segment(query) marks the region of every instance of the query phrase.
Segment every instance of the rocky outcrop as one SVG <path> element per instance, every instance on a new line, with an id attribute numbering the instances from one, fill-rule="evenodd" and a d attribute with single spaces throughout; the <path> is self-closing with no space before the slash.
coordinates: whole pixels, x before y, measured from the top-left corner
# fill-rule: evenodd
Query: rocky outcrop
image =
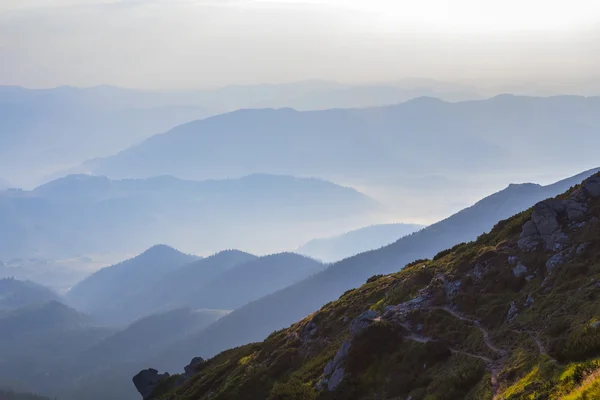
<path id="1" fill-rule="evenodd" d="M 595 198 L 600 198 L 600 176 L 596 176 L 587 180 L 583 185 L 583 189 L 590 197 Z"/>
<path id="2" fill-rule="evenodd" d="M 548 274 L 552 273 L 556 268 L 564 264 L 568 261 L 568 252 L 562 252 L 554 255 L 548 259 L 545 265 Z"/>
<path id="3" fill-rule="evenodd" d="M 577 227 L 582 223 L 588 211 L 587 201 L 590 197 L 595 198 L 600 197 L 600 177 L 596 176 L 584 182 L 582 186 L 571 193 L 567 199 L 550 199 L 536 204 L 533 208 L 531 219 L 524 224 L 518 243 L 519 248 L 524 251 L 531 252 L 542 248 L 548 251 L 558 252 L 564 250 L 569 241 L 569 237 L 564 231 L 563 222 L 570 227 Z"/>
<path id="4" fill-rule="evenodd" d="M 317 389 L 321 390 L 326 387 L 330 391 L 335 390 L 342 380 L 345 374 L 345 370 L 343 364 L 348 355 L 351 345 L 351 340 L 347 340 L 342 343 L 333 359 L 325 366 L 323 373 L 323 378 L 317 384 Z"/>
<path id="5" fill-rule="evenodd" d="M 378 316 L 377 312 L 373 310 L 368 310 L 363 313 L 352 321 L 350 324 L 350 333 L 352 336 L 356 336 L 369 326 Z"/>
<path id="6" fill-rule="evenodd" d="M 153 392 L 157 386 L 162 380 L 170 377 L 169 373 L 159 374 L 157 370 L 151 368 L 142 371 L 137 374 L 133 379 L 133 383 L 139 393 L 140 393 L 144 400 L 150 400 Z"/>

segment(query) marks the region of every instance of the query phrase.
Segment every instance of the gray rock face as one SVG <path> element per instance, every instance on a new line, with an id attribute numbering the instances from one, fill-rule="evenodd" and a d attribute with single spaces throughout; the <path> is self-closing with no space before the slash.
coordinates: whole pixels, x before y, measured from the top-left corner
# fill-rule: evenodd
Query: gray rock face
<path id="1" fill-rule="evenodd" d="M 360 333 L 365 329 L 372 323 L 374 319 L 378 317 L 378 313 L 372 310 L 368 310 L 363 313 L 352 321 L 350 324 L 350 332 L 353 337 Z"/>
<path id="2" fill-rule="evenodd" d="M 593 177 L 588 180 L 583 186 L 584 189 L 591 197 L 596 198 L 600 197 L 600 177 Z"/>
<path id="3" fill-rule="evenodd" d="M 520 262 L 518 262 L 516 266 L 512 269 L 513 276 L 517 277 L 521 277 L 527 274 L 529 272 L 528 271 L 527 267 Z"/>
<path id="4" fill-rule="evenodd" d="M 330 378 L 327 383 L 327 387 L 329 391 L 334 391 L 339 385 L 342 381 L 345 375 L 345 371 L 344 368 L 340 367 L 339 368 L 335 370 L 333 374 Z"/>
<path id="5" fill-rule="evenodd" d="M 592 243 L 587 242 L 579 245 L 576 250 L 576 254 L 579 255 L 583 254 L 586 250 L 591 244 Z"/>
<path id="6" fill-rule="evenodd" d="M 558 215 L 557 210 L 561 208 L 556 200 L 549 200 L 547 201 L 541 202 L 535 205 L 532 215 L 532 220 L 539 235 L 544 236 L 550 236 L 559 230 L 560 226 L 557 220 Z"/>
<path id="7" fill-rule="evenodd" d="M 444 288 L 446 296 L 451 299 L 456 296 L 461 286 L 462 282 L 458 280 L 453 282 L 448 282 L 444 284 Z"/>
<path id="8" fill-rule="evenodd" d="M 529 307 L 534 304 L 534 299 L 532 295 L 530 294 L 529 294 L 526 299 L 525 303 L 524 304 L 525 307 Z"/>
<path id="9" fill-rule="evenodd" d="M 547 270 L 548 274 L 552 273 L 556 268 L 564 264 L 568 261 L 567 255 L 563 252 L 561 253 L 556 254 L 548 259 L 545 265 Z"/>
<path id="10" fill-rule="evenodd" d="M 508 321 L 512 321 L 518 315 L 518 311 L 515 301 L 511 302 L 510 307 L 508 311 L 507 317 Z"/>
<path id="11" fill-rule="evenodd" d="M 560 214 L 566 213 L 567 218 L 573 217 L 573 223 L 584 216 L 586 210 L 584 206 L 579 203 L 572 200 L 553 200 L 545 200 L 535 205 L 533 209 L 531 220 L 525 223 L 522 229 L 518 245 L 521 250 L 530 252 L 537 250 L 540 244 L 543 244 L 545 249 L 551 251 L 561 251 L 569 240 L 568 236 L 562 231 L 558 219 Z"/>
<path id="12" fill-rule="evenodd" d="M 346 358 L 349 352 L 351 345 L 350 341 L 346 340 L 340 347 L 337 352 L 332 361 L 331 361 L 325 366 L 324 373 L 325 376 L 330 376 L 342 363 Z"/>
<path id="13" fill-rule="evenodd" d="M 157 370 L 150 368 L 152 369 L 147 369 L 140 372 L 133 378 L 133 382 L 135 386 L 138 391 L 142 396 L 144 400 L 149 400 L 154 390 L 160 381 L 171 376 L 167 373 L 159 374 Z"/>

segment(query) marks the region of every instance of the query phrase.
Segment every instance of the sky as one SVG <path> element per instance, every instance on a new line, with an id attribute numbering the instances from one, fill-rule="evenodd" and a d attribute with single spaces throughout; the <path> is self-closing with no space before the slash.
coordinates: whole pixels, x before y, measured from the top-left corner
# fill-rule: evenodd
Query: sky
<path id="1" fill-rule="evenodd" d="M 0 83 L 33 87 L 113 85 L 140 88 L 195 88 L 233 84 L 273 83 L 320 79 L 352 83 L 380 82 L 415 77 L 424 77 L 475 84 L 548 83 L 600 80 L 600 1 L 592 0 L 372 0 L 0 0 Z"/>

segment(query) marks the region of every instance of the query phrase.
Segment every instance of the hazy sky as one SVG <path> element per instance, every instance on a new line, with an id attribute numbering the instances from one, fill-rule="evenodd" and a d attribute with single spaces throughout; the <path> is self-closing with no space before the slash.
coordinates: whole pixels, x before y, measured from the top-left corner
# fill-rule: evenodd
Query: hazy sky
<path id="1" fill-rule="evenodd" d="M 592 0 L 229 0 L 0 0 L 0 84 L 15 84 L 33 87 L 45 87 L 65 84 L 81 86 L 108 84 L 132 87 L 177 88 L 236 83 L 280 82 L 310 79 L 328 79 L 346 82 L 376 82 L 417 76 L 472 82 L 534 81 L 539 82 L 600 78 L 600 1 Z"/>

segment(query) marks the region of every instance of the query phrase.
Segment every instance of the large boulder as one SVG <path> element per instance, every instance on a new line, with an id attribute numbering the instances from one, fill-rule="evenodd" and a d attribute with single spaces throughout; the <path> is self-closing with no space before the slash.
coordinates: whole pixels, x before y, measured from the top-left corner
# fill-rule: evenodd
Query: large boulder
<path id="1" fill-rule="evenodd" d="M 133 379 L 133 383 L 139 393 L 140 393 L 144 400 L 150 400 L 153 392 L 158 384 L 164 379 L 170 377 L 169 373 L 159 374 L 157 370 L 151 368 L 142 371 L 137 374 Z"/>

